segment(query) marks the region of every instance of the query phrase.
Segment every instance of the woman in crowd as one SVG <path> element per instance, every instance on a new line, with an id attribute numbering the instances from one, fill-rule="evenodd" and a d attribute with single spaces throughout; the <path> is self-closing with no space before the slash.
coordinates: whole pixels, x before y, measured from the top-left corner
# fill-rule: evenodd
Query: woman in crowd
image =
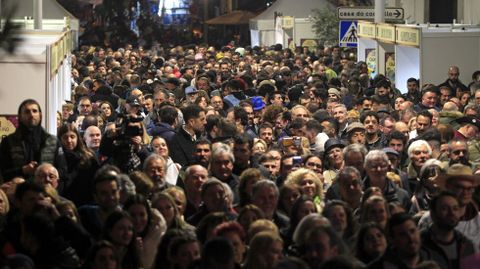
<path id="1" fill-rule="evenodd" d="M 315 201 L 317 207 L 319 212 L 322 207 L 323 189 L 323 185 L 315 172 L 309 169 L 303 168 L 299 168 L 299 169 L 289 174 L 286 180 L 285 185 L 293 184 L 298 186 L 302 195 L 304 195 Z"/>
<path id="2" fill-rule="evenodd" d="M 303 195 L 294 202 L 291 212 L 290 216 L 290 225 L 286 231 L 282 231 L 283 236 L 285 244 L 285 248 L 291 245 L 293 241 L 292 242 L 293 235 L 298 225 L 303 218 L 310 214 L 314 213 L 318 213 L 317 208 L 313 199 L 307 196 Z"/>
<path id="3" fill-rule="evenodd" d="M 83 268 L 86 269 L 120 269 L 120 263 L 118 255 L 115 247 L 109 241 L 101 240 L 96 243 L 92 247 L 89 251 L 88 255 Z"/>
<path id="4" fill-rule="evenodd" d="M 187 204 L 187 201 L 184 190 L 181 188 L 176 186 L 172 186 L 163 191 L 163 192 L 168 194 L 173 198 L 181 216 L 183 218 Z"/>
<path id="5" fill-rule="evenodd" d="M 107 240 L 114 245 L 119 257 L 121 268 L 128 268 L 137 269 L 142 268 L 141 260 L 138 243 L 136 239 L 136 234 L 133 221 L 129 214 L 123 211 L 114 211 L 106 219 L 103 230 L 103 239 Z"/>
<path id="6" fill-rule="evenodd" d="M 245 239 L 246 241 L 246 236 L 245 232 L 242 227 L 238 222 L 234 221 L 230 221 L 221 224 L 217 226 L 213 232 L 215 236 L 223 237 L 230 241 L 234 249 L 235 262 L 239 265 L 242 265 L 245 257 L 246 251 L 246 246 Z"/>
<path id="7" fill-rule="evenodd" d="M 300 188 L 301 187 L 296 184 L 285 184 L 280 188 L 279 193 L 279 200 L 277 208 L 279 212 L 287 216 L 290 216 L 292 209 L 293 206 L 296 200 L 301 196 L 301 192 Z"/>
<path id="8" fill-rule="evenodd" d="M 359 222 L 362 224 L 368 222 L 374 222 L 384 229 L 386 228 L 386 225 L 390 216 L 388 202 L 382 196 L 373 195 L 366 200 L 362 205 L 361 210 L 360 208 L 361 213 Z"/>
<path id="9" fill-rule="evenodd" d="M 441 176 L 442 170 L 441 168 L 442 164 L 439 160 L 435 159 L 428 159 L 422 167 L 419 174 L 419 180 L 414 191 L 411 199 L 412 203 L 412 207 L 410 209 L 410 213 L 415 214 L 419 213 L 421 214 L 424 212 L 429 210 L 429 203 L 432 197 L 434 197 L 439 191 L 439 187 L 435 184 L 437 176 Z"/>
<path id="10" fill-rule="evenodd" d="M 183 219 L 179 212 L 178 207 L 173 199 L 170 195 L 165 192 L 161 192 L 154 195 L 152 199 L 152 207 L 158 210 L 162 215 L 165 219 L 167 227 L 167 230 L 173 229 L 188 230 L 193 230 L 194 228 L 183 220 Z"/>
<path id="11" fill-rule="evenodd" d="M 326 204 L 322 213 L 332 224 L 332 226 L 339 236 L 347 243 L 351 242 L 354 235 L 356 231 L 356 221 L 353 216 L 353 213 L 351 209 L 348 204 L 343 201 L 339 200 L 332 200 Z"/>
<path id="12" fill-rule="evenodd" d="M 213 232 L 216 227 L 221 224 L 230 220 L 228 219 L 227 215 L 223 212 L 213 212 L 215 213 L 210 213 L 203 218 L 197 226 L 197 228 L 195 231 L 197 237 L 199 241 L 203 244 L 214 236 Z"/>
<path id="13" fill-rule="evenodd" d="M 241 208 L 238 215 L 237 220 L 238 223 L 243 227 L 244 231 L 248 231 L 252 223 L 259 219 L 263 219 L 264 215 L 263 211 L 256 206 L 252 204 L 248 204 Z"/>
<path id="14" fill-rule="evenodd" d="M 252 147 L 252 156 L 257 154 L 261 154 L 265 153 L 268 147 L 266 142 L 264 140 L 260 139 L 255 139 L 253 144 Z"/>
<path id="15" fill-rule="evenodd" d="M 303 163 L 304 167 L 313 171 L 316 173 L 318 177 L 322 182 L 325 191 L 328 186 L 325 185 L 323 181 L 323 165 L 322 160 L 319 156 L 312 154 L 313 155 L 309 155 L 303 158 Z"/>
<path id="16" fill-rule="evenodd" d="M 193 263 L 201 258 L 201 251 L 200 242 L 192 235 L 188 233 L 177 237 L 173 239 L 168 248 L 168 254 L 167 256 L 170 262 L 170 266 L 169 269 L 188 269 Z"/>
<path id="17" fill-rule="evenodd" d="M 164 138 L 156 136 L 152 140 L 150 144 L 150 146 L 153 152 L 163 157 L 167 162 L 166 167 L 167 167 L 166 172 L 165 178 L 166 182 L 167 182 L 173 185 L 176 185 L 179 174 L 181 167 L 178 163 L 174 163 L 170 155 L 169 149 L 167 143 Z"/>
<path id="18" fill-rule="evenodd" d="M 204 109 L 206 109 L 208 105 L 210 102 L 207 95 L 203 96 L 199 96 L 196 98 L 194 103 L 198 105 Z"/>
<path id="19" fill-rule="evenodd" d="M 283 240 L 277 234 L 269 232 L 260 232 L 253 237 L 250 243 L 248 252 L 244 267 L 244 269 L 271 269 L 276 262 L 280 260 L 283 256 Z"/>
<path id="20" fill-rule="evenodd" d="M 101 115 L 103 115 L 104 116 L 105 122 L 115 122 L 117 117 L 116 112 L 113 107 L 111 103 L 107 101 L 104 101 L 100 103 L 99 108 Z"/>
<path id="21" fill-rule="evenodd" d="M 404 207 L 404 209 L 409 210 L 411 204 L 408 192 L 404 189 L 400 188 L 391 180 L 387 178 L 387 174 L 390 164 L 387 154 L 381 150 L 371 150 L 365 157 L 365 164 L 364 162 L 365 171 L 367 175 L 365 179 L 363 180 L 364 188 L 374 187 L 378 187 L 382 192 L 384 198 L 390 203 L 397 203 Z"/>
<path id="22" fill-rule="evenodd" d="M 142 241 L 141 254 L 142 265 L 146 268 L 152 268 L 156 254 L 157 249 L 161 239 L 167 228 L 165 220 L 161 214 L 157 210 L 150 207 L 150 202 L 142 195 L 134 195 L 127 198 L 127 199 L 123 207 L 124 210 L 129 213 L 132 218 L 134 227 L 136 233 Z"/>
<path id="23" fill-rule="evenodd" d="M 60 194 L 74 202 L 77 207 L 89 203 L 93 202 L 93 196 L 92 192 L 93 186 L 92 180 L 99 166 L 98 162 L 93 151 L 87 148 L 79 133 L 73 124 L 65 124 L 58 129 L 58 137 L 61 142 L 68 168 L 68 178 L 63 180 L 63 186 L 59 187 Z"/>
<path id="24" fill-rule="evenodd" d="M 355 251 L 355 255 L 357 259 L 358 259 L 366 265 L 378 258 L 382 256 L 385 251 L 387 247 L 387 242 L 385 234 L 383 228 L 379 224 L 372 222 L 367 222 L 360 227 L 356 236 Z"/>

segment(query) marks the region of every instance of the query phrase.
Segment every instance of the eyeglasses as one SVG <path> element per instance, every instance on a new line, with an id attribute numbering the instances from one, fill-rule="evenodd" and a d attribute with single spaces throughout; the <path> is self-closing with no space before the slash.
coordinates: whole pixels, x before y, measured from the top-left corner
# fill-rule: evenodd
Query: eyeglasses
<path id="1" fill-rule="evenodd" d="M 367 166 L 371 169 L 376 169 L 381 168 L 379 169 L 384 169 L 388 167 L 388 164 L 384 163 L 380 163 L 374 164 L 376 163 L 372 163 Z"/>
<path id="2" fill-rule="evenodd" d="M 451 152 L 454 153 L 452 154 L 459 155 L 461 153 L 463 153 L 465 156 L 467 152 L 467 150 L 456 150 Z"/>

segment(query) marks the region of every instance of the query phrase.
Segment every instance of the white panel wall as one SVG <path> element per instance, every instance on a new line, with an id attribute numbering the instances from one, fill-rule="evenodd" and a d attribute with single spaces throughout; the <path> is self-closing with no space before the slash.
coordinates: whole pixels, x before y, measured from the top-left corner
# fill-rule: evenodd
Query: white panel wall
<path id="1" fill-rule="evenodd" d="M 395 46 L 396 64 L 396 77 L 395 86 L 403 93 L 407 93 L 407 80 L 412 77 L 418 79 L 420 78 L 420 49 L 412 47 L 400 46 Z"/>
<path id="2" fill-rule="evenodd" d="M 425 33 L 423 35 L 421 62 L 422 60 L 422 78 L 421 76 L 422 83 L 432 83 L 436 84 L 444 82 L 447 78 L 447 74 L 449 66 L 455 65 L 460 68 L 460 79 L 464 84 L 468 84 L 471 80 L 471 76 L 473 72 L 480 69 L 480 40 L 479 33 L 447 33 L 443 34 L 437 33 L 433 34 Z"/>
<path id="3" fill-rule="evenodd" d="M 1 103 L 0 110 L 0 114 L 17 114 L 19 104 L 24 100 L 29 98 L 37 100 L 42 106 L 42 110 L 44 111 L 43 120 L 43 125 L 47 117 L 45 114 L 47 90 L 46 89 L 46 66 L 45 62 L 34 61 L 35 57 L 31 55 L 31 60 L 25 59 L 21 62 L 18 58 L 16 62 L 0 61 L 0 73 L 2 77 L 2 83 L 0 83 L 0 97 Z"/>

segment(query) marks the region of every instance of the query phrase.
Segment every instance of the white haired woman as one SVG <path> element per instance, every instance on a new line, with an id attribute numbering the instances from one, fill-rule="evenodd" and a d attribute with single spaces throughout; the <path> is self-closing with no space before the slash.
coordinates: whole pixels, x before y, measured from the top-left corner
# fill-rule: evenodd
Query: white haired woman
<path id="1" fill-rule="evenodd" d="M 409 210 L 411 204 L 408 192 L 404 189 L 400 188 L 392 181 L 387 178 L 387 174 L 390 163 L 387 155 L 384 151 L 380 150 L 372 150 L 366 155 L 364 164 L 365 170 L 367 175 L 363 182 L 364 186 L 364 190 L 370 187 L 376 187 L 380 188 L 385 199 L 390 203 L 395 203 L 400 205 L 407 211 Z"/>

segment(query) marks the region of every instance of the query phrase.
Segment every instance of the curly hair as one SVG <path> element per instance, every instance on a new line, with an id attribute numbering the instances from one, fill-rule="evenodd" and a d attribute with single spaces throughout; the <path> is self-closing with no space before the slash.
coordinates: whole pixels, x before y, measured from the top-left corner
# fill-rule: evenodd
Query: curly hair
<path id="1" fill-rule="evenodd" d="M 299 186 L 301 190 L 302 188 L 302 182 L 305 178 L 306 176 L 310 176 L 312 180 L 313 180 L 316 187 L 316 193 L 315 195 L 320 198 L 324 197 L 323 196 L 323 185 L 320 179 L 317 174 L 313 171 L 309 169 L 303 168 L 301 168 L 289 174 L 286 179 L 285 184 L 293 184 Z M 314 198 L 316 197 L 312 197 L 310 198 Z"/>

